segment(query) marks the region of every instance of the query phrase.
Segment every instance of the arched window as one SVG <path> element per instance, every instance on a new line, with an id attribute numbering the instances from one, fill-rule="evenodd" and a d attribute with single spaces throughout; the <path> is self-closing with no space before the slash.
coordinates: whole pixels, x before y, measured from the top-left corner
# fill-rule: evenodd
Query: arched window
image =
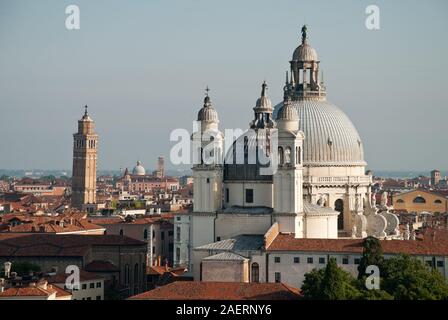
<path id="1" fill-rule="evenodd" d="M 258 263 L 252 263 L 251 268 L 251 282 L 259 283 L 259 267 Z"/>
<path id="2" fill-rule="evenodd" d="M 298 160 L 298 164 L 301 164 L 302 160 L 302 156 L 301 147 L 298 147 L 298 154 L 297 158 Z"/>
<path id="3" fill-rule="evenodd" d="M 404 203 L 404 200 L 400 199 L 399 199 L 395 202 L 400 203 Z"/>
<path id="4" fill-rule="evenodd" d="M 338 230 L 343 230 L 344 228 L 344 204 L 342 199 L 337 199 L 334 204 L 335 211 L 337 211 L 339 212 L 338 219 Z"/>
<path id="5" fill-rule="evenodd" d="M 438 199 L 433 202 L 436 204 L 442 204 L 442 201 Z"/>
<path id="6" fill-rule="evenodd" d="M 285 164 L 290 164 L 291 162 L 291 149 L 292 148 L 289 147 L 285 148 L 284 160 Z"/>
<path id="7" fill-rule="evenodd" d="M 119 235 L 122 236 L 124 235 L 123 229 L 120 229 Z"/>
<path id="8" fill-rule="evenodd" d="M 137 262 L 134 267 L 134 286 L 137 286 L 139 281 L 139 266 Z"/>
<path id="9" fill-rule="evenodd" d="M 129 285 L 130 279 L 130 269 L 128 264 L 125 265 L 125 270 L 124 275 L 125 285 Z"/>
<path id="10" fill-rule="evenodd" d="M 144 235 L 143 235 L 145 240 L 149 239 L 148 238 L 148 230 L 146 229 L 144 229 Z"/>
<path id="11" fill-rule="evenodd" d="M 284 161 L 283 147 L 282 149 L 282 147 L 278 147 L 278 163 L 279 165 L 283 165 Z"/>
<path id="12" fill-rule="evenodd" d="M 419 196 L 415 198 L 414 198 L 413 202 L 416 203 L 426 203 L 426 201 L 423 197 Z"/>

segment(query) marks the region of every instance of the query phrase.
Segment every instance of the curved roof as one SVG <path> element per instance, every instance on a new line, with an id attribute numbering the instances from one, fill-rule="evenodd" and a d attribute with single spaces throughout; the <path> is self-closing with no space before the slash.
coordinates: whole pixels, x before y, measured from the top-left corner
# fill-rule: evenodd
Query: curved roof
<path id="1" fill-rule="evenodd" d="M 355 127 L 345 113 L 335 105 L 323 100 L 299 100 L 292 102 L 297 111 L 299 118 L 299 129 L 304 132 L 305 138 L 303 144 L 303 160 L 304 166 L 340 166 L 365 165 L 363 147 L 362 141 Z M 276 114 L 282 106 L 284 102 L 280 102 L 275 108 L 274 114 Z"/>
<path id="2" fill-rule="evenodd" d="M 197 120 L 199 121 L 214 122 L 218 123 L 219 121 L 217 112 L 213 107 L 209 96 L 204 97 L 204 107 L 199 110 Z"/>
<path id="3" fill-rule="evenodd" d="M 133 168 L 133 175 L 137 175 L 142 176 L 146 174 L 145 168 L 143 167 L 141 162 L 139 161 L 137 161 L 137 165 Z"/>
<path id="4" fill-rule="evenodd" d="M 316 50 L 312 47 L 306 42 L 304 42 L 295 49 L 292 60 L 299 61 L 318 61 L 318 56 Z"/>

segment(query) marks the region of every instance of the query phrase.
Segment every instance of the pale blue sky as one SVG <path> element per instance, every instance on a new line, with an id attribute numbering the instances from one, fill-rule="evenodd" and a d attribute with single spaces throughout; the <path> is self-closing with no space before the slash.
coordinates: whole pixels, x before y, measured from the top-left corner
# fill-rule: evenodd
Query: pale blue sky
<path id="1" fill-rule="evenodd" d="M 29 168 L 56 169 L 71 169 L 72 136 L 85 104 L 89 105 L 100 136 L 99 169 L 114 169 L 133 165 L 138 158 L 149 168 L 153 167 L 159 154 L 168 156 L 171 145 L 169 135 L 172 129 L 183 127 L 191 130 L 192 122 L 202 104 L 204 87 L 209 84 L 211 97 L 225 127 L 246 128 L 252 117 L 252 108 L 259 94 L 261 81 L 266 78 L 273 103 L 281 100 L 284 75 L 300 36 L 300 27 L 304 22 L 308 23 L 310 43 L 318 52 L 324 72 L 329 100 L 347 113 L 357 128 L 364 142 L 366 160 L 372 170 L 425 170 L 434 168 L 447 169 L 448 150 L 447 146 L 448 92 L 446 75 L 448 70 L 447 18 L 448 2 L 443 0 L 423 1 L 348 1 L 235 1 L 185 0 L 174 1 L 100 0 L 0 0 L 0 168 L 9 169 Z M 81 11 L 81 28 L 78 32 L 65 30 L 65 7 L 70 4 L 78 4 Z M 377 4 L 381 10 L 381 31 L 370 31 L 365 28 L 365 9 L 368 4 Z"/>

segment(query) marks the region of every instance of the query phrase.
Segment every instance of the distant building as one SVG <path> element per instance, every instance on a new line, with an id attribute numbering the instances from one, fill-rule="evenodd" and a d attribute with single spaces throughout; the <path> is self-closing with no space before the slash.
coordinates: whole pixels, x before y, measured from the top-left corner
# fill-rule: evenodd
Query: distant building
<path id="1" fill-rule="evenodd" d="M 65 194 L 67 188 L 64 186 L 54 186 L 50 183 L 44 183 L 28 184 L 18 183 L 13 185 L 13 191 L 21 193 L 29 193 L 38 196 L 61 196 Z"/>
<path id="2" fill-rule="evenodd" d="M 159 178 L 163 178 L 165 175 L 165 169 L 164 158 L 165 157 L 161 156 L 158 158 L 157 169 L 155 173 L 155 177 L 156 176 Z"/>
<path id="3" fill-rule="evenodd" d="M 419 214 L 423 212 L 436 213 L 441 213 L 448 212 L 448 200 L 446 196 L 436 192 L 417 189 L 419 190 L 415 190 L 394 195 L 393 198 L 393 205 L 394 209 L 398 211 L 413 212 Z"/>
<path id="4" fill-rule="evenodd" d="M 111 217 L 107 218 L 97 217 L 98 218 L 92 217 L 89 222 L 100 225 L 106 228 L 106 233 L 110 235 L 117 235 L 129 237 L 146 243 L 147 245 L 146 255 L 147 265 L 150 266 L 155 266 L 165 264 L 172 265 L 173 259 L 173 224 L 159 217 L 152 217 L 134 218 L 128 215 L 125 219 L 118 217 Z"/>
<path id="5" fill-rule="evenodd" d="M 431 173 L 431 186 L 436 187 L 439 183 L 441 178 L 439 170 L 432 170 Z"/>
<path id="6" fill-rule="evenodd" d="M 87 271 L 101 274 L 110 287 L 122 297 L 126 297 L 137 294 L 146 290 L 146 263 L 147 243 L 124 236 L 108 235 L 65 235 L 43 234 L 21 235 L 0 234 L 0 264 L 7 262 L 29 262 L 39 266 L 42 272 L 48 272 L 58 270 L 65 271 L 67 266 L 72 265 L 78 266 L 81 270 L 85 267 Z"/>
<path id="7" fill-rule="evenodd" d="M 97 163 L 97 156 L 98 136 L 94 130 L 95 124 L 88 114 L 86 105 L 85 115 L 78 121 L 78 132 L 73 135 L 74 140 L 73 149 L 73 166 L 72 189 L 72 206 L 83 211 L 86 204 L 92 204 L 96 203 L 96 185 Z"/>
<path id="8" fill-rule="evenodd" d="M 179 190 L 179 179 L 172 177 L 165 176 L 161 177 L 157 175 L 147 175 L 145 169 L 140 161 L 138 161 L 131 174 L 127 168 L 126 169 L 122 177 L 117 180 L 116 184 L 116 188 L 122 191 L 126 191 L 132 194 L 144 194 L 156 192 L 173 192 Z"/>
<path id="9" fill-rule="evenodd" d="M 69 274 L 59 273 L 51 276 L 46 279 L 49 283 L 71 293 L 72 297 L 72 300 L 104 300 L 104 278 L 96 274 L 88 272 L 81 270 L 79 276 L 79 285 L 69 289 L 66 286 L 66 281 Z"/>

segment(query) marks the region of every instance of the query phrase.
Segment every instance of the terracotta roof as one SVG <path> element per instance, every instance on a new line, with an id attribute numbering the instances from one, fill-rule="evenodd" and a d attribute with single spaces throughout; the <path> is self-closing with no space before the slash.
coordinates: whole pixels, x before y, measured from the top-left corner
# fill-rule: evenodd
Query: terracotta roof
<path id="1" fill-rule="evenodd" d="M 69 235 L 43 234 L 14 234 L 2 233 L 0 236 L 0 256 L 70 256 L 83 257 L 88 251 L 93 246 L 146 246 L 146 243 L 138 240 L 123 236 L 113 235 Z"/>
<path id="2" fill-rule="evenodd" d="M 119 268 L 112 263 L 108 261 L 99 260 L 95 260 L 86 265 L 84 269 L 89 272 L 119 272 Z"/>
<path id="3" fill-rule="evenodd" d="M 162 275 L 166 273 L 167 272 L 171 273 L 176 276 L 182 275 L 185 271 L 185 269 L 183 268 L 172 268 L 170 267 L 166 268 L 166 266 L 149 266 L 147 269 L 147 274 L 150 275 Z"/>
<path id="4" fill-rule="evenodd" d="M 104 279 L 103 277 L 97 274 L 89 272 L 82 270 L 81 269 L 79 275 L 80 277 L 80 281 L 85 282 L 83 281 L 99 280 Z M 69 274 L 60 273 L 55 275 L 47 277 L 46 280 L 50 283 L 65 283 L 67 278 Z"/>
<path id="5" fill-rule="evenodd" d="M 95 224 L 101 225 L 105 225 L 121 223 L 124 220 L 123 217 L 119 216 L 115 217 L 90 217 L 88 221 Z"/>
<path id="6" fill-rule="evenodd" d="M 72 294 L 56 286 L 48 285 L 46 289 L 38 286 L 20 287 L 12 287 L 7 289 L 0 293 L 0 299 L 4 297 L 44 297 L 48 297 L 54 293 L 56 293 L 56 297 L 71 296 Z"/>
<path id="7" fill-rule="evenodd" d="M 228 282 L 210 282 L 188 281 L 177 281 L 140 294 L 129 298 L 132 300 L 292 300 L 300 298 L 300 291 L 281 283 L 250 283 Z"/>
<path id="8" fill-rule="evenodd" d="M 304 239 L 296 238 L 291 234 L 279 234 L 267 249 L 267 251 L 295 251 L 316 252 L 355 253 L 362 253 L 363 247 L 363 239 Z M 413 255 L 448 255 L 448 241 L 444 240 L 438 241 L 396 240 L 382 240 L 381 245 L 385 254 L 397 254 L 401 253 Z"/>

